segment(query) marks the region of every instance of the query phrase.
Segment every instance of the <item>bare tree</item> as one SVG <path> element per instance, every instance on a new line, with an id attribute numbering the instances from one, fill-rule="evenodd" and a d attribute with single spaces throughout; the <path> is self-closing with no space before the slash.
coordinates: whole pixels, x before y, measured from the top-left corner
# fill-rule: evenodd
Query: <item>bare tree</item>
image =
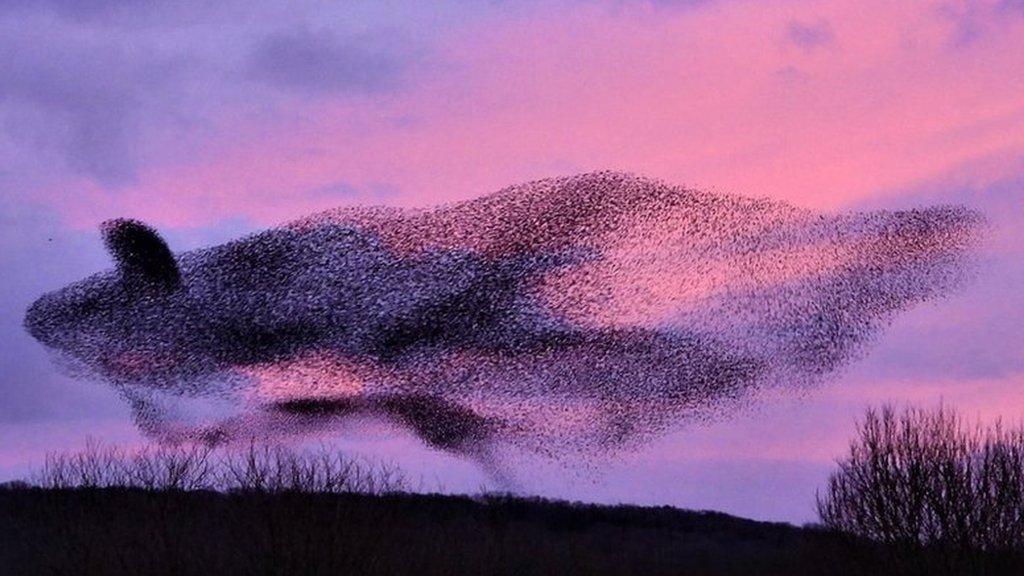
<path id="1" fill-rule="evenodd" d="M 825 527 L 880 545 L 904 559 L 928 563 L 930 570 L 946 568 L 953 572 L 980 563 L 1017 563 L 1024 555 L 1024 429 L 1008 429 L 997 423 L 991 427 L 971 426 L 945 405 L 933 410 L 910 408 L 900 411 L 887 406 L 868 410 L 848 453 L 830 478 L 824 494 L 819 493 L 816 507 Z"/>
<path id="2" fill-rule="evenodd" d="M 225 448 L 217 454 L 210 447 L 199 444 L 147 447 L 131 452 L 89 440 L 84 450 L 73 452 L 56 452 L 48 455 L 42 467 L 31 479 L 31 485 L 58 489 L 81 488 L 140 488 L 148 490 L 210 490 L 250 492 L 359 493 L 376 494 L 405 491 L 412 488 L 401 469 L 391 464 L 354 458 L 323 445 L 318 448 L 298 451 L 270 441 L 253 441 L 243 447 Z"/>
<path id="3" fill-rule="evenodd" d="M 126 484 L 133 487 L 160 490 L 196 490 L 213 488 L 215 481 L 215 464 L 211 457 L 212 448 L 202 443 L 169 447 L 160 446 L 144 448 L 125 460 Z"/>
<path id="4" fill-rule="evenodd" d="M 125 453 L 117 447 L 105 445 L 92 438 L 87 438 L 85 448 L 76 452 L 52 452 L 47 455 L 41 469 L 33 475 L 30 482 L 41 487 L 58 489 L 69 488 L 98 488 L 122 486 L 129 482 L 125 464 Z"/>

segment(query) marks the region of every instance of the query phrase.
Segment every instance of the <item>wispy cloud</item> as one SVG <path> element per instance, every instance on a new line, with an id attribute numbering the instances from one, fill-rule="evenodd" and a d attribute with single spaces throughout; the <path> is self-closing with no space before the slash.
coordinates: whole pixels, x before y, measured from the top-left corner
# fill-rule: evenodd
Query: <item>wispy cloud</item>
<path id="1" fill-rule="evenodd" d="M 273 33 L 257 42 L 246 64 L 246 71 L 250 78 L 271 86 L 311 93 L 364 93 L 393 88 L 412 57 L 404 47 L 384 37 L 372 36 L 341 38 L 329 31 L 315 32 L 305 28 Z"/>
<path id="2" fill-rule="evenodd" d="M 795 45 L 806 50 L 810 50 L 833 45 L 835 41 L 835 34 L 831 26 L 827 21 L 821 20 L 811 23 L 806 23 L 798 21 L 791 21 L 786 28 L 787 39 Z"/>
<path id="3" fill-rule="evenodd" d="M 186 2 L 176 6 L 151 9 L 143 2 L 106 0 L 71 2 L 56 0 L 41 3 L 13 2 L 0 9 L 0 88 L 0 143 L 13 154 L 20 173 L 13 176 L 23 185 L 59 173 L 81 176 L 104 188 L 116 188 L 138 183 L 139 168 L 172 159 L 185 141 L 207 134 L 226 116 L 257 112 L 267 120 L 281 99 L 297 92 L 334 95 L 377 93 L 395 88 L 424 49 L 410 50 L 401 33 L 370 25 L 360 28 L 341 18 L 326 18 L 336 26 L 310 31 L 310 7 L 297 5 L 293 15 L 284 16 L 272 5 L 245 18 L 231 2 L 213 7 L 204 2 Z"/>
<path id="4" fill-rule="evenodd" d="M 8 22 L 0 43 L 0 48 L 7 56 L 0 61 L 0 113 L 6 121 L 8 137 L 20 140 L 28 153 L 53 150 L 59 153 L 72 171 L 89 175 L 104 184 L 119 184 L 132 180 L 138 156 L 135 138 L 150 115 L 165 116 L 176 109 L 173 99 L 187 70 L 186 62 L 180 55 L 148 52 L 139 46 L 123 45 L 72 34 L 51 43 L 49 35 L 21 32 Z"/>

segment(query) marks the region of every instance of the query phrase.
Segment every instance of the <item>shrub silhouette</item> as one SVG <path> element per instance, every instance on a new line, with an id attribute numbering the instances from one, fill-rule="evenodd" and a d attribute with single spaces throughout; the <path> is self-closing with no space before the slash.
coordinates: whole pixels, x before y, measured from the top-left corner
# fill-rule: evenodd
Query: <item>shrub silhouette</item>
<path id="1" fill-rule="evenodd" d="M 869 550 L 872 554 L 882 551 L 890 557 L 892 570 L 915 573 L 1000 573 L 1024 568 L 1024 429 L 1007 429 L 998 423 L 992 427 L 970 426 L 950 408 L 942 406 L 932 410 L 909 408 L 900 411 L 887 406 L 868 410 L 848 454 L 830 478 L 825 492 L 817 496 L 817 509 L 824 527 L 852 536 L 864 552 L 864 542 L 883 545 Z"/>
<path id="2" fill-rule="evenodd" d="M 105 488 L 136 488 L 150 490 L 211 490 L 225 492 L 259 492 L 358 493 L 379 494 L 403 491 L 410 488 L 410 482 L 399 468 L 385 462 L 372 462 L 350 457 L 323 445 L 316 448 L 298 451 L 276 443 L 253 441 L 241 449 L 216 451 L 203 444 L 186 444 L 170 446 L 147 446 L 135 452 L 89 440 L 83 450 L 74 452 L 56 452 L 48 454 L 42 467 L 29 480 L 29 485 L 52 489 Z"/>

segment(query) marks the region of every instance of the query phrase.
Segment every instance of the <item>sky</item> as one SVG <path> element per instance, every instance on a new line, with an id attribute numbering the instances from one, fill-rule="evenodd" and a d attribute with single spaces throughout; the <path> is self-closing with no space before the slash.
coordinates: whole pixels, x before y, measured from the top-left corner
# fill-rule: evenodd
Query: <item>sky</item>
<path id="1" fill-rule="evenodd" d="M 813 390 L 767 396 L 710 424 L 688 426 L 586 474 L 545 463 L 524 488 L 541 495 L 582 500 L 674 505 L 791 522 L 813 521 L 813 496 L 845 449 L 866 406 L 885 402 L 952 405 L 973 419 L 1024 421 L 1024 202 L 1024 4 L 1018 0 L 954 2 L 672 0 L 528 2 L 258 2 L 185 0 L 162 5 L 134 0 L 16 0 L 0 4 L 0 360 L 0 479 L 23 476 L 50 450 L 79 447 L 87 436 L 122 443 L 140 443 L 127 409 L 105 386 L 64 377 L 21 326 L 25 310 L 38 296 L 110 266 L 97 226 L 110 217 L 135 217 L 157 227 L 176 252 L 213 244 L 321 210 L 346 205 L 428 206 L 477 196 L 532 179 L 612 168 L 713 191 L 772 198 L 825 213 L 959 203 L 983 212 L 991 223 L 974 281 L 953 296 L 921 305 L 894 321 L 865 358 Z M 430 485 L 475 491 L 489 480 L 472 464 L 429 451 L 399 431 L 339 439 L 348 450 L 394 460 Z"/>

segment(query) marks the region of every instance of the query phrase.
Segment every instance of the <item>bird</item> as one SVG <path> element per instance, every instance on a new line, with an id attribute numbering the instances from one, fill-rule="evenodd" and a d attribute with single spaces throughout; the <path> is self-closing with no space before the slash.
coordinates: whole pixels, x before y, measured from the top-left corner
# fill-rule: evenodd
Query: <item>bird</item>
<path id="1" fill-rule="evenodd" d="M 42 296 L 26 312 L 24 326 L 73 376 L 109 383 L 130 404 L 138 428 L 158 441 L 222 443 L 262 435 L 288 436 L 330 433 L 353 419 L 383 420 L 409 430 L 428 447 L 493 464 L 496 445 L 556 456 L 569 453 L 603 455 L 638 446 L 684 423 L 716 418 L 770 388 L 800 388 L 827 379 L 864 355 L 891 319 L 916 304 L 946 294 L 968 282 L 986 218 L 967 207 L 949 206 L 823 214 L 778 201 L 697 190 L 631 174 L 607 171 L 526 182 L 469 200 L 425 208 L 349 206 L 319 213 L 216 246 L 176 254 L 153 227 L 134 219 L 115 219 L 99 226 L 114 267 Z M 220 406 L 212 420 L 190 407 L 198 401 Z"/>

